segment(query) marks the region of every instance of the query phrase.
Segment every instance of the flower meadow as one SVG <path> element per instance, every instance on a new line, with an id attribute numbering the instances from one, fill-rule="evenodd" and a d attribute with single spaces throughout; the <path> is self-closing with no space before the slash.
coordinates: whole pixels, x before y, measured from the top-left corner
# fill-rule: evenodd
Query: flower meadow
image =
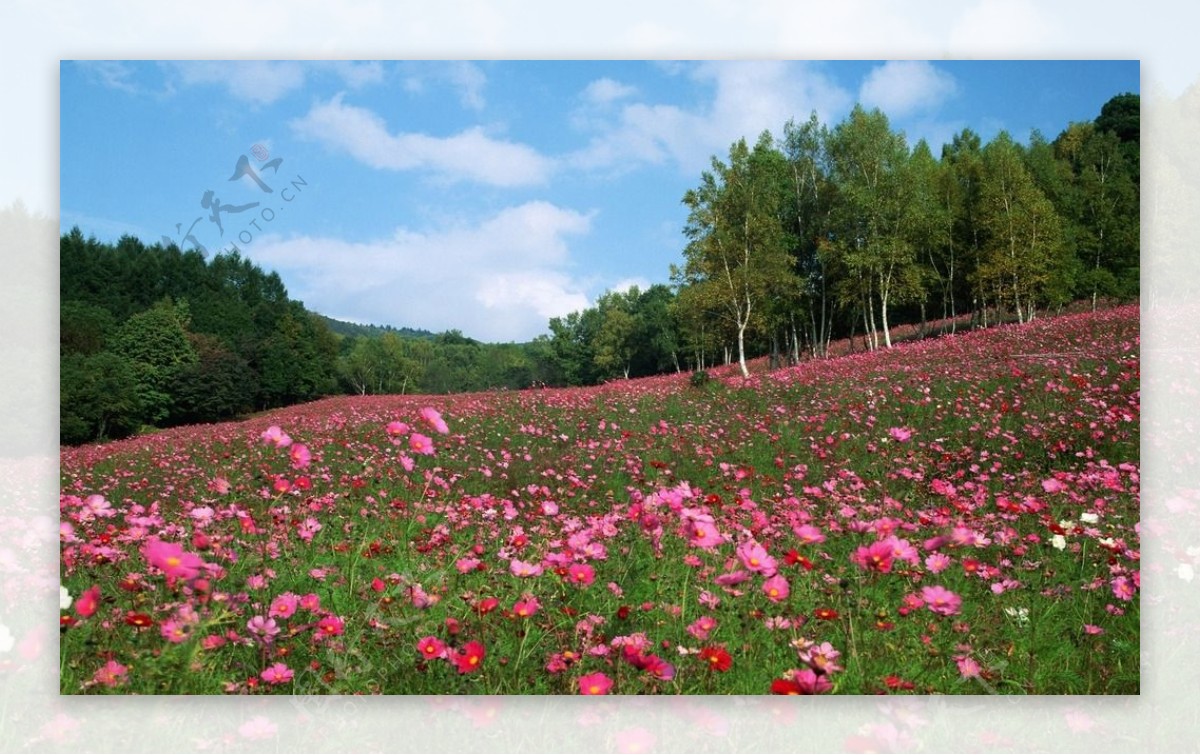
<path id="1" fill-rule="evenodd" d="M 1127 694 L 1139 691 L 1139 320 L 1136 306 L 991 328 L 739 377 L 728 371 L 697 387 L 681 374 L 582 388 L 435 396 L 340 397 L 272 412 L 245 422 L 193 427 L 61 452 L 61 692 L 65 694 Z"/>

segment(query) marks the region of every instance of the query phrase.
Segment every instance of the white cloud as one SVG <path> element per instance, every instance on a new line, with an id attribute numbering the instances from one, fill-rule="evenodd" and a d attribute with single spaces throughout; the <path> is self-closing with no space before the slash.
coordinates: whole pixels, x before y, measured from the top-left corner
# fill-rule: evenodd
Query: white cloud
<path id="1" fill-rule="evenodd" d="M 468 61 L 407 62 L 400 65 L 403 73 L 402 87 L 411 94 L 422 94 L 429 90 L 429 84 L 448 85 L 457 91 L 460 104 L 465 108 L 477 111 L 482 110 L 487 106 L 484 92 L 487 82 L 486 74 L 478 64 Z"/>
<path id="2" fill-rule="evenodd" d="M 877 107 L 891 118 L 903 117 L 917 111 L 933 109 L 958 90 L 954 77 L 927 61 L 890 61 L 872 70 L 864 80 L 859 93 L 859 100 L 867 108 Z"/>
<path id="3" fill-rule="evenodd" d="M 549 318 L 585 308 L 589 303 L 582 284 L 571 277 L 569 239 L 590 233 L 593 216 L 538 201 L 510 207 L 473 223 L 448 223 L 433 229 L 400 228 L 389 238 L 359 244 L 334 238 L 295 238 L 263 237 L 242 250 L 258 264 L 276 270 L 288 282 L 289 294 L 313 310 L 363 322 L 437 330 L 460 329 L 465 335 L 487 341 L 527 340 L 545 331 Z"/>
<path id="4" fill-rule="evenodd" d="M 133 94 L 140 93 L 140 89 L 132 80 L 135 74 L 134 70 L 128 63 L 112 60 L 104 60 L 86 61 L 82 60 L 75 62 L 89 78 L 111 88 Z"/>
<path id="5" fill-rule="evenodd" d="M 223 84 L 235 98 L 260 104 L 270 104 L 302 86 L 305 80 L 304 63 L 292 61 L 182 61 L 171 64 L 184 85 Z"/>
<path id="6" fill-rule="evenodd" d="M 378 61 L 253 61 L 182 61 L 165 64 L 168 70 L 174 71 L 182 85 L 223 85 L 232 96 L 240 100 L 257 104 L 270 104 L 303 87 L 311 73 L 336 75 L 348 87 L 355 89 L 384 81 L 384 66 Z"/>
<path id="7" fill-rule="evenodd" d="M 616 81 L 606 77 L 591 82 L 584 90 L 582 96 L 585 101 L 597 105 L 606 105 L 618 100 L 632 96 L 637 92 L 636 88 Z"/>
<path id="8" fill-rule="evenodd" d="M 692 173 L 707 168 L 711 155 L 726 156 L 731 143 L 743 137 L 752 143 L 764 129 L 779 133 L 788 119 L 805 120 L 814 109 L 823 120 L 848 108 L 852 96 L 836 85 L 816 65 L 800 62 L 772 61 L 738 61 L 669 66 L 662 69 L 671 75 L 688 75 L 713 91 L 709 100 L 693 108 L 634 101 L 622 106 L 614 120 L 610 120 L 585 148 L 569 156 L 569 163 L 583 169 L 607 168 L 630 169 L 642 163 L 660 164 L 669 160 L 677 163 L 683 173 Z"/>
<path id="9" fill-rule="evenodd" d="M 486 82 L 486 76 L 480 68 L 472 62 L 460 61 L 450 64 L 448 71 L 448 80 L 460 90 L 460 101 L 463 106 L 475 110 L 482 110 L 486 103 L 482 93 Z"/>
<path id="10" fill-rule="evenodd" d="M 344 81 L 346 85 L 356 89 L 372 84 L 381 83 L 384 79 L 384 69 L 382 63 L 378 61 L 333 61 L 325 64 Z"/>
<path id="11" fill-rule="evenodd" d="M 321 142 L 334 149 L 344 151 L 365 164 L 375 168 L 394 170 L 425 170 L 450 180 L 469 180 L 496 186 L 509 187 L 544 183 L 553 169 L 554 162 L 528 146 L 491 137 L 480 127 L 471 128 L 450 136 L 437 137 L 419 133 L 390 133 L 382 118 L 368 109 L 344 104 L 340 93 L 328 102 L 315 105 L 304 117 L 292 121 L 291 126 L 298 135 Z"/>
<path id="12" fill-rule="evenodd" d="M 613 284 L 609 290 L 614 292 L 623 293 L 629 292 L 631 288 L 636 287 L 643 293 L 650 288 L 652 284 L 648 279 L 638 276 L 639 277 L 625 278 L 620 280 Z"/>

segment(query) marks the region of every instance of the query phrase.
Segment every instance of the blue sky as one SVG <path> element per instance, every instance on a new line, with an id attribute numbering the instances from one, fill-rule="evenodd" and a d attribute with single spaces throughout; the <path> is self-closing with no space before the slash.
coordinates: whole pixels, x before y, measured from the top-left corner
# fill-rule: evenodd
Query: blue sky
<path id="1" fill-rule="evenodd" d="M 768 129 L 779 135 L 787 119 L 805 120 L 813 109 L 832 127 L 857 103 L 880 107 L 911 144 L 924 137 L 935 149 L 966 126 L 988 140 L 1002 129 L 1025 141 L 1034 127 L 1052 139 L 1071 121 L 1092 120 L 1110 96 L 1140 89 L 1138 61 L 1021 61 L 671 62 L 604 61 L 188 62 L 64 61 L 61 66 L 61 224 L 109 242 L 128 232 L 148 242 L 191 234 L 212 253 L 235 245 L 253 261 L 280 274 L 291 295 L 320 313 L 343 319 L 440 331 L 453 328 L 485 341 L 527 340 L 546 331 L 549 318 L 587 307 L 606 290 L 668 281 L 669 264 L 680 262 L 686 213 L 680 201 L 715 155 L 724 157 L 733 141 Z M 210 219 L 215 199 L 223 231 Z"/>

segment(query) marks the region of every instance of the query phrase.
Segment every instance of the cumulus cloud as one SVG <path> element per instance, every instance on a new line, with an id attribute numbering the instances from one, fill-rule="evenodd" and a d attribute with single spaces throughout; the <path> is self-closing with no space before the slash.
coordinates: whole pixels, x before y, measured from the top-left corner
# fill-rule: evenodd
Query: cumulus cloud
<path id="1" fill-rule="evenodd" d="M 428 62 L 423 61 L 402 63 L 403 76 L 402 87 L 411 94 L 421 94 L 427 91 L 430 84 L 445 84 L 457 91 L 459 102 L 465 108 L 478 111 L 487 107 L 484 92 L 487 82 L 486 74 L 478 64 L 468 61 Z"/>
<path id="2" fill-rule="evenodd" d="M 355 89 L 382 82 L 384 78 L 384 67 L 379 61 L 178 61 L 163 64 L 167 70 L 174 73 L 175 83 L 184 86 L 211 85 L 223 86 L 236 99 L 255 104 L 270 104 L 302 88 L 312 75 L 335 75 L 345 86 Z"/>
<path id="3" fill-rule="evenodd" d="M 592 82 L 583 90 L 582 97 L 586 102 L 597 105 L 606 105 L 620 99 L 630 97 L 636 93 L 636 88 L 616 81 L 610 78 L 605 77 Z"/>
<path id="4" fill-rule="evenodd" d="M 712 90 L 709 99 L 694 108 L 640 101 L 628 102 L 598 130 L 587 146 L 567 157 L 570 164 L 583 169 L 607 168 L 630 169 L 644 163 L 657 164 L 674 161 L 685 174 L 706 169 L 711 155 L 726 156 L 730 145 L 743 136 L 752 143 L 765 128 L 778 134 L 788 119 L 805 120 L 814 109 L 823 120 L 848 108 L 852 97 L 812 63 L 781 61 L 737 61 L 663 67 L 669 75 L 689 76 L 697 83 Z"/>
<path id="5" fill-rule="evenodd" d="M 623 278 L 612 285 L 609 290 L 621 293 L 627 293 L 634 287 L 638 288 L 640 292 L 646 292 L 653 284 L 646 278 L 639 276 L 628 278 Z"/>
<path id="6" fill-rule="evenodd" d="M 430 229 L 399 228 L 390 238 L 358 243 L 328 237 L 263 238 L 242 250 L 258 264 L 278 271 L 289 284 L 289 293 L 310 308 L 331 316 L 358 321 L 437 330 L 458 329 L 468 336 L 487 341 L 525 341 L 545 331 L 548 320 L 589 306 L 583 285 L 570 276 L 570 239 L 590 233 L 593 216 L 537 200 L 505 209 L 473 223 L 449 223 Z"/>
<path id="7" fill-rule="evenodd" d="M 957 91 L 957 85 L 954 77 L 927 61 L 891 61 L 873 69 L 867 76 L 860 89 L 859 100 L 867 108 L 877 107 L 890 117 L 903 117 L 915 112 L 931 110 Z"/>
<path id="8" fill-rule="evenodd" d="M 296 61 L 182 61 L 171 64 L 183 85 L 222 85 L 237 99 L 262 104 L 271 104 L 292 91 L 299 89 L 305 82 L 304 64 Z"/>
<path id="9" fill-rule="evenodd" d="M 76 61 L 76 65 L 80 67 L 88 78 L 110 88 L 133 94 L 141 93 L 141 89 L 134 80 L 135 76 L 135 69 L 126 62 L 113 60 L 97 60 L 93 61 Z"/>
<path id="10" fill-rule="evenodd" d="M 291 122 L 292 128 L 299 136 L 323 143 L 332 149 L 345 152 L 361 162 L 375 168 L 391 170 L 424 170 L 449 180 L 468 180 L 501 187 L 513 187 L 544 183 L 553 169 L 553 161 L 528 146 L 491 137 L 479 126 L 448 136 L 438 137 L 420 133 L 390 133 L 383 119 L 368 109 L 345 104 L 340 93 L 327 102 L 317 104 L 304 116 Z"/>

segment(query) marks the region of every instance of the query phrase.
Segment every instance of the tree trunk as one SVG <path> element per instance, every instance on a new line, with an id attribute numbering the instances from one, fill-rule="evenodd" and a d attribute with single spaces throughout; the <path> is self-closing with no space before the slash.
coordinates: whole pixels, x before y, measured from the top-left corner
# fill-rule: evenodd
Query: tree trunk
<path id="1" fill-rule="evenodd" d="M 881 295 L 881 308 L 882 328 L 885 344 L 888 349 L 892 348 L 892 343 L 890 337 L 890 328 L 888 318 L 888 295 L 887 290 L 885 287 Z"/>
<path id="2" fill-rule="evenodd" d="M 747 323 L 745 322 L 739 325 L 738 334 L 738 359 L 741 372 L 744 378 L 748 378 L 749 374 L 745 359 L 744 336 Z"/>

